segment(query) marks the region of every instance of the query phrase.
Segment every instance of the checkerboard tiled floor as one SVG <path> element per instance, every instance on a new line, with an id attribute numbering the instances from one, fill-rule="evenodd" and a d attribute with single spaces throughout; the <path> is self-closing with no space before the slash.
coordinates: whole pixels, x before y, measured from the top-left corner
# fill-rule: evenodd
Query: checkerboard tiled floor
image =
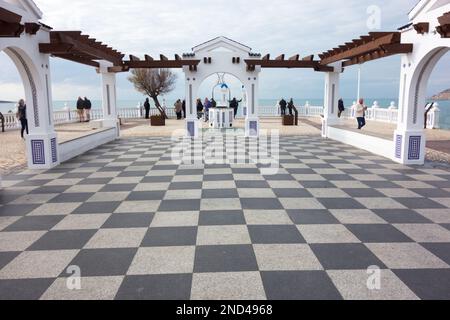
<path id="1" fill-rule="evenodd" d="M 150 138 L 124 139 L 101 147 L 47 172 L 26 172 L 3 179 L 5 188 L 0 194 L 0 299 L 436 299 L 450 299 L 450 171 L 405 167 L 348 146 L 314 137 L 281 137 L 280 169 L 277 175 L 263 176 L 258 165 L 175 165 L 171 160 L 172 147 L 177 143 L 167 138 Z M 82 290 L 67 290 L 69 266 L 79 266 L 82 276 Z M 368 266 L 381 267 L 381 290 L 367 290 Z"/>

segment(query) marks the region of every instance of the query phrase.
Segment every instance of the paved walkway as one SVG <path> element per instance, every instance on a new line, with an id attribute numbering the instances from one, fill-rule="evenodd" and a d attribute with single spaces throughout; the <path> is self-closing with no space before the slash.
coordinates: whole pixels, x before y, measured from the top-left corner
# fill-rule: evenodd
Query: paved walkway
<path id="1" fill-rule="evenodd" d="M 264 175 L 266 166 L 257 164 L 183 165 L 172 162 L 172 152 L 179 142 L 165 137 L 125 138 L 98 148 L 53 170 L 35 173 L 26 171 L 6 178 L 6 189 L 0 193 L 0 299 L 450 299 L 450 172 L 436 169 L 405 167 L 346 145 L 312 136 L 282 136 L 280 146 L 280 169 L 276 175 Z M 381 269 L 380 290 L 369 290 L 367 269 L 374 266 Z M 81 290 L 70 290 L 78 281 L 69 275 L 81 271 Z M 211 142 L 203 146 L 206 150 L 217 143 Z"/>

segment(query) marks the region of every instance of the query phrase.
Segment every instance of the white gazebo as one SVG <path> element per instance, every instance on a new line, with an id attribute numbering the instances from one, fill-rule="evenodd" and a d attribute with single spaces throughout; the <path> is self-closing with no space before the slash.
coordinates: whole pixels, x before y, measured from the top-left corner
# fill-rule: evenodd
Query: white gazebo
<path id="1" fill-rule="evenodd" d="M 246 91 L 247 105 L 243 107 L 247 109 L 245 131 L 247 137 L 254 137 L 259 135 L 258 99 L 259 76 L 261 69 L 260 65 L 254 68 L 249 68 L 245 60 L 259 60 L 261 55 L 253 53 L 251 48 L 225 37 L 219 37 L 192 48 L 192 53 L 184 54 L 184 58 L 194 58 L 201 61 L 199 66 L 194 68 L 187 66 L 183 68 L 185 74 L 186 86 L 187 116 L 186 125 L 187 133 L 192 137 L 198 136 L 199 124 L 197 117 L 196 102 L 198 97 L 198 92 L 202 82 L 212 75 L 219 74 L 230 74 L 241 81 Z"/>

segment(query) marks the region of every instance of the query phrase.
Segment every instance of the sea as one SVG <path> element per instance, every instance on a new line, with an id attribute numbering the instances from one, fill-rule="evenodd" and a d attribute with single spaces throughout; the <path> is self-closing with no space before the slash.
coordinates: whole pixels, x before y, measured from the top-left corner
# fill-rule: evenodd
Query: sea
<path id="1" fill-rule="evenodd" d="M 438 101 L 440 112 L 440 125 L 441 129 L 450 130 L 450 101 Z M 371 107 L 376 100 L 381 108 L 388 108 L 393 101 L 397 107 L 398 105 L 398 99 L 392 98 L 388 99 L 384 98 L 373 98 L 369 99 L 366 99 L 365 104 Z M 58 100 L 53 102 L 53 107 L 55 111 L 62 110 L 67 107 L 74 108 L 76 104 L 76 100 Z M 294 100 L 295 105 L 302 106 L 308 103 L 312 106 L 323 106 L 323 99 L 312 99 L 298 98 Z M 134 100 L 118 100 L 118 108 L 134 108 L 144 101 Z M 0 103 L 0 112 L 7 113 L 15 110 L 15 103 Z M 259 99 L 259 106 L 275 106 L 279 99 Z M 92 103 L 94 109 L 101 109 L 102 102 L 99 100 L 94 100 Z M 344 102 L 347 108 L 352 105 L 355 99 L 344 99 Z M 165 104 L 169 107 L 174 105 L 176 99 L 167 99 Z M 154 107 L 153 101 L 151 101 L 152 107 Z M 162 104 L 162 99 L 160 101 Z"/>

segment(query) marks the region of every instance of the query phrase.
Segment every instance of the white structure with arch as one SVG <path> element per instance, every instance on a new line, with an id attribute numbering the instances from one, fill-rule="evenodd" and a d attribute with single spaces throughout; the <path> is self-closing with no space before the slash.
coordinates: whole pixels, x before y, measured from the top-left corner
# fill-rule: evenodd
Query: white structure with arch
<path id="1" fill-rule="evenodd" d="M 399 116 L 398 127 L 394 137 L 395 147 L 395 153 L 394 160 L 404 164 L 423 164 L 425 160 L 426 137 L 424 131 L 424 118 L 427 95 L 427 84 L 434 68 L 443 55 L 450 50 L 450 38 L 440 34 L 437 29 L 440 25 L 439 18 L 450 11 L 450 0 L 421 0 L 409 15 L 411 25 L 406 29 L 402 31 L 402 43 L 412 43 L 414 48 L 412 53 L 403 55 L 401 69 L 399 103 Z M 423 26 L 419 33 L 416 26 Z"/>
<path id="2" fill-rule="evenodd" d="M 0 0 L 0 8 L 4 21 L 12 31 L 11 35 L 1 35 L 0 40 L 0 50 L 6 53 L 11 59 L 19 72 L 24 88 L 27 107 L 27 116 L 30 134 L 26 138 L 27 149 L 28 167 L 32 169 L 47 169 L 57 166 L 62 162 L 98 146 L 99 142 L 95 135 L 91 135 L 77 141 L 77 149 L 61 152 L 68 148 L 60 148 L 54 126 L 50 63 L 50 54 L 41 53 L 40 46 L 51 42 L 51 28 L 40 23 L 42 13 L 32 0 Z M 105 143 L 116 139 L 119 135 L 117 120 L 115 74 L 108 72 L 109 63 L 100 60 L 98 71 L 102 74 L 103 86 L 103 114 L 105 118 L 102 125 L 106 128 L 113 128 L 106 136 L 104 131 L 100 142 Z"/>
<path id="3" fill-rule="evenodd" d="M 257 66 L 254 70 L 249 70 L 246 63 L 244 61 L 250 59 L 258 59 L 260 55 L 252 53 L 251 48 L 224 37 L 218 37 L 193 48 L 191 54 L 201 61 L 196 70 L 186 65 L 183 69 L 185 74 L 186 86 L 186 109 L 187 117 L 186 124 L 187 134 L 191 137 L 197 137 L 199 133 L 199 123 L 197 117 L 196 102 L 198 95 L 199 89 L 203 81 L 212 75 L 222 73 L 231 75 L 240 80 L 246 90 L 246 95 L 247 107 L 245 132 L 247 137 L 254 137 L 259 135 L 258 99 L 259 75 L 261 68 Z"/>

